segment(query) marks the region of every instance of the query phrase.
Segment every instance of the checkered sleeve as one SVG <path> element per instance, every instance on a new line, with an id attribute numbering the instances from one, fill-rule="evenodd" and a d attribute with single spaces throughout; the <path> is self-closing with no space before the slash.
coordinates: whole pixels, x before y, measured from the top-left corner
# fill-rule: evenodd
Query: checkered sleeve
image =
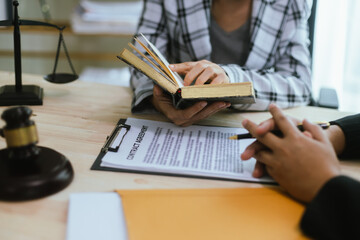
<path id="1" fill-rule="evenodd" d="M 137 30 L 137 34 L 141 33 L 147 37 L 165 56 L 167 41 L 166 31 L 165 20 L 162 3 L 164 1 L 158 0 L 145 0 L 144 2 L 142 14 L 140 18 Z M 130 81 L 131 87 L 133 91 L 133 99 L 131 108 L 132 112 L 138 112 L 153 108 L 148 99 L 152 95 L 153 89 L 153 84 L 152 80 L 134 68 L 130 67 L 130 71 L 131 75 Z M 133 42 L 138 49 L 143 49 L 137 42 Z M 142 53 L 146 54 L 145 49 Z"/>
<path id="2" fill-rule="evenodd" d="M 257 54 L 259 59 L 275 59 L 273 63 L 266 62 L 264 69 L 258 69 L 244 68 L 234 64 L 226 65 L 222 66 L 228 75 L 231 82 L 253 82 L 256 98 L 256 103 L 251 105 L 235 105 L 234 108 L 242 110 L 252 110 L 257 111 L 266 110 L 270 103 L 275 103 L 282 108 L 286 108 L 308 104 L 311 97 L 311 83 L 310 56 L 308 48 L 309 41 L 308 36 L 308 28 L 307 21 L 310 15 L 312 0 L 295 0 L 288 3 L 291 3 L 278 11 L 283 13 L 284 27 L 274 33 L 275 41 L 279 41 L 279 47 L 275 52 L 275 56 L 268 54 L 270 51 L 264 50 L 267 46 L 253 46 L 252 50 Z M 259 28 L 268 31 L 272 30 L 268 23 L 262 22 Z"/>

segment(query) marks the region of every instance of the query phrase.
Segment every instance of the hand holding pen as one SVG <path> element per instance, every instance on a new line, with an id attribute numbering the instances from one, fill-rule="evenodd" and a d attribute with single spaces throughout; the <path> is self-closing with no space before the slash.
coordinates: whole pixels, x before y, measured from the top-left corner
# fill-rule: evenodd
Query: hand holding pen
<path id="1" fill-rule="evenodd" d="M 294 129 L 295 126 L 299 126 L 297 128 L 302 131 L 304 130 L 300 120 L 290 117 L 286 117 L 293 123 L 293 127 L 288 126 L 288 128 L 286 128 L 282 125 L 278 127 L 273 117 L 261 123 L 255 128 L 253 127 L 252 134 L 254 135 L 248 134 L 245 136 L 233 138 L 238 139 L 243 139 L 247 137 L 251 137 L 252 138 L 256 136 L 257 140 L 248 146 L 241 155 L 241 160 L 248 160 L 252 158 L 257 156 L 258 154 L 265 153 L 269 150 L 268 146 L 267 146 L 262 143 L 267 133 L 275 131 L 275 134 L 282 136 L 282 135 L 286 136 L 291 133 L 292 135 L 296 134 L 296 129 Z M 255 167 L 253 173 L 253 177 L 260 177 L 264 175 L 265 171 L 265 167 L 263 163 L 256 161 Z M 269 107 L 269 111 L 279 114 L 282 111 L 275 105 L 271 104 Z M 246 119 L 242 123 L 245 128 L 250 131 L 249 126 L 254 126 L 256 124 Z M 326 122 L 325 124 L 321 124 L 322 128 L 328 128 L 330 124 Z M 312 138 L 311 134 L 306 131 L 304 134 Z M 270 136 L 266 139 L 277 139 Z M 286 134 L 282 134 L 283 131 Z M 282 131 L 277 130 L 281 129 Z"/>
<path id="2" fill-rule="evenodd" d="M 258 125 L 250 120 L 245 119 L 242 123 L 244 128 L 248 130 L 252 135 L 256 137 L 256 140 L 248 146 L 241 155 L 241 160 L 248 160 L 250 156 L 255 158 L 256 162 L 253 174 L 254 178 L 266 173 L 270 176 L 292 196 L 296 199 L 305 203 L 311 201 L 325 184 L 326 182 L 340 174 L 340 165 L 333 144 L 330 139 L 331 133 L 338 126 L 330 126 L 328 130 L 324 131 L 319 126 L 304 119 L 302 122 L 304 128 L 304 132 L 299 131 L 294 120 L 284 115 L 281 109 L 273 105 L 269 105 L 269 111 L 273 118 L 265 121 L 267 123 Z M 270 132 L 276 128 L 281 130 L 283 136 L 279 137 Z"/>
<path id="3" fill-rule="evenodd" d="M 235 140 L 239 140 L 244 139 L 254 138 L 250 133 L 246 133 L 244 134 L 240 134 L 229 137 L 229 139 Z M 330 125 L 330 123 L 328 122 L 317 122 L 316 124 L 320 126 L 323 129 L 327 129 Z M 279 130 L 272 130 L 271 132 L 277 136 L 282 136 L 282 132 Z M 297 127 L 302 133 L 304 130 L 304 128 L 302 124 L 298 124 Z"/>

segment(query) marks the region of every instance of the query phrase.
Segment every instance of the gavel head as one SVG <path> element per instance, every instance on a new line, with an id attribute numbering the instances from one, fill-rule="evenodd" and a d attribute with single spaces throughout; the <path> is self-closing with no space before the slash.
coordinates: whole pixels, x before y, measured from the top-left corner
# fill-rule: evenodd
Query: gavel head
<path id="1" fill-rule="evenodd" d="M 36 127 L 34 121 L 30 120 L 30 116 L 32 115 L 32 111 L 30 108 L 23 106 L 18 106 L 20 107 L 15 107 L 5 110 L 1 116 L 2 119 L 6 122 L 6 126 L 1 130 L 1 134 L 6 140 L 9 155 L 8 157 L 12 159 L 17 159 L 21 160 L 26 159 L 30 159 L 38 155 L 40 150 L 36 145 L 38 142 L 38 136 Z"/>
<path id="2" fill-rule="evenodd" d="M 50 195 L 63 189 L 70 184 L 73 178 L 74 174 L 71 164 L 65 156 L 58 152 L 50 148 L 35 145 L 38 143 L 38 136 L 34 121 L 30 120 L 33 111 L 27 107 L 19 107 L 7 108 L 0 117 L 7 123 L 1 130 L 1 135 L 6 138 L 7 148 L 0 150 L 0 200 L 11 201 L 20 201 L 34 199 Z"/>

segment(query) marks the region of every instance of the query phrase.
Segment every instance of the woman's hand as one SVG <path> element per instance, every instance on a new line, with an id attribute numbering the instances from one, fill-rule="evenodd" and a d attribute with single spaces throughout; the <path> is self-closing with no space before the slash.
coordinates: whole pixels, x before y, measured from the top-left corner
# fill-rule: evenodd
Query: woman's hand
<path id="1" fill-rule="evenodd" d="M 160 87 L 154 85 L 153 96 L 151 100 L 152 103 L 157 110 L 162 113 L 173 122 L 177 125 L 182 126 L 188 126 L 200 120 L 204 119 L 217 112 L 230 106 L 230 103 L 222 102 L 216 102 L 209 104 L 205 101 L 197 102 L 192 106 L 181 110 L 177 109 L 173 106 L 172 99 L 164 93 Z M 213 84 L 228 83 L 229 80 L 224 70 L 218 65 L 208 61 L 203 60 L 196 62 L 188 62 L 177 64 L 173 64 L 169 66 L 171 70 L 185 76 L 184 85 L 191 85 L 196 80 L 195 84 L 202 84 L 209 83 Z"/>
<path id="2" fill-rule="evenodd" d="M 266 166 L 267 172 L 294 197 L 302 201 L 307 202 L 311 201 L 316 194 L 325 183 L 331 178 L 340 174 L 340 166 L 334 150 L 328 138 L 322 129 L 317 125 L 304 120 L 303 125 L 306 132 L 301 132 L 297 129 L 296 125 L 287 118 L 278 107 L 272 105 L 268 108 L 273 116 L 275 124 L 282 132 L 283 136 L 279 137 L 269 132 L 262 135 L 258 135 L 258 126 L 254 123 L 248 120 L 243 120 L 243 126 L 261 143 L 268 148 L 259 150 L 253 155 L 257 160 Z"/>
<path id="3" fill-rule="evenodd" d="M 200 101 L 189 107 L 185 109 L 176 109 L 173 104 L 171 97 L 165 94 L 159 86 L 155 85 L 153 91 L 153 96 L 151 101 L 154 106 L 158 111 L 163 113 L 166 117 L 179 126 L 188 126 L 217 112 L 230 106 L 230 103 L 222 102 L 217 102 L 209 104 L 205 101 Z"/>
<path id="4" fill-rule="evenodd" d="M 207 83 L 214 84 L 229 83 L 229 79 L 224 70 L 218 65 L 209 61 L 205 60 L 193 62 L 187 62 L 176 64 L 172 64 L 169 66 L 172 71 L 176 72 L 181 75 L 185 75 L 184 82 L 184 86 L 190 85 L 194 82 L 195 85 L 201 85 Z"/>

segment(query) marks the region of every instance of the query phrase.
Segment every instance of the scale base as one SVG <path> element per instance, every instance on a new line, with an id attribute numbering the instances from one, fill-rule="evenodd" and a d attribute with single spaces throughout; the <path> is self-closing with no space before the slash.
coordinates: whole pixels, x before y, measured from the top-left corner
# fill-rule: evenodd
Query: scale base
<path id="1" fill-rule="evenodd" d="M 42 105 L 43 103 L 43 89 L 38 86 L 34 85 L 22 85 L 22 90 L 20 91 L 16 91 L 16 87 L 13 85 L 6 85 L 1 87 L 0 88 L 0 106 L 24 105 Z"/>
<path id="2" fill-rule="evenodd" d="M 51 149 L 44 147 L 38 147 L 40 152 L 37 156 L 31 159 L 15 160 L 17 159 L 9 159 L 9 149 L 4 149 L 0 150 L 0 200 L 5 201 L 20 201 L 36 199 L 50 195 L 60 191 L 69 185 L 73 179 L 74 173 L 71 164 L 65 156 Z"/>

